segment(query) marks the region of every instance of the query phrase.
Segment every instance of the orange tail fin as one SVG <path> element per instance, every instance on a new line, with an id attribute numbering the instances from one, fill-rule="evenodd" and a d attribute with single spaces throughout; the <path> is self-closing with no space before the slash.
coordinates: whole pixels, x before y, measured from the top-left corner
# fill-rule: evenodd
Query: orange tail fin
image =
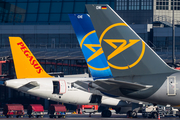
<path id="1" fill-rule="evenodd" d="M 53 77 L 48 74 L 47 74 L 43 68 L 39 63 L 37 60 L 23 41 L 20 37 L 9 37 L 9 38 L 11 49 L 12 54 L 15 68 L 17 79 L 28 78 L 46 78 Z"/>

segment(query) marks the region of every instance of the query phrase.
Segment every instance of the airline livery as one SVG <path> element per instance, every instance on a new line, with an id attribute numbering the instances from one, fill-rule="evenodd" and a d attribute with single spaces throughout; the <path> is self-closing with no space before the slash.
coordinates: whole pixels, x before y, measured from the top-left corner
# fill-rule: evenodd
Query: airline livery
<path id="1" fill-rule="evenodd" d="M 137 35 L 119 15 L 111 8 L 107 5 L 103 4 L 96 4 L 90 5 L 89 3 L 86 7 L 90 16 L 92 22 L 97 34 L 101 46 L 113 76 L 112 78 L 104 79 L 100 79 L 93 82 L 94 86 L 100 86 L 102 91 L 112 95 L 121 96 L 143 101 L 149 102 L 154 104 L 167 105 L 178 107 L 180 106 L 180 100 L 179 102 L 180 97 L 179 93 L 180 83 L 179 85 L 180 79 L 180 73 L 179 71 L 169 67 L 141 38 Z"/>
<path id="2" fill-rule="evenodd" d="M 105 55 L 104 55 L 97 36 L 91 21 L 89 16 L 86 14 L 69 14 L 69 17 L 73 26 L 75 32 L 79 43 L 85 58 L 90 71 L 92 76 L 94 79 L 101 78 L 105 78 L 112 77 L 112 73 L 111 72 L 108 64 L 106 60 Z"/>

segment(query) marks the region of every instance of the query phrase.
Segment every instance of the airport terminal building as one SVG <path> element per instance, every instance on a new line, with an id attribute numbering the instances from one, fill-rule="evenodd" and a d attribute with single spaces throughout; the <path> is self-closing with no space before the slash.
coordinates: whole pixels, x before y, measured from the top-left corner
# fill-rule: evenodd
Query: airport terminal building
<path id="1" fill-rule="evenodd" d="M 47 73 L 55 73 L 61 76 L 65 75 L 76 74 L 89 73 L 88 68 L 86 62 L 82 53 L 77 39 L 69 19 L 68 14 L 86 14 L 87 12 L 84 4 L 109 4 L 140 36 L 143 39 L 154 49 L 158 52 L 158 53 L 167 63 L 171 63 L 172 35 L 172 1 L 174 0 L 0 0 L 0 71 L 1 79 L 7 79 L 16 77 L 8 38 L 10 36 L 17 36 L 22 38 L 27 45 L 43 67 Z M 36 97 L 10 89 L 0 85 L 0 107 L 6 103 L 16 103 L 20 99 L 26 100 L 26 103 L 22 100 L 22 104 L 27 104 L 27 101 L 32 103 L 42 103 L 47 104 L 49 101 Z M 175 0 L 174 4 L 175 20 L 176 49 L 177 53 L 176 52 L 177 63 L 180 63 L 180 57 L 178 58 L 180 47 L 180 27 L 179 29 L 180 21 L 180 1 Z"/>

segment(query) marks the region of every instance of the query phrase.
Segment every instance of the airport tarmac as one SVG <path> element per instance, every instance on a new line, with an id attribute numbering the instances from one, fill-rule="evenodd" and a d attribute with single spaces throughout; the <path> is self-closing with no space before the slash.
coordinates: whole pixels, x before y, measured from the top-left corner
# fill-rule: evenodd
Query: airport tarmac
<path id="1" fill-rule="evenodd" d="M 97 114 L 92 114 L 90 118 L 89 115 L 90 114 L 67 114 L 65 119 L 73 120 L 90 120 L 92 119 L 97 120 L 95 119 L 102 120 L 117 120 L 115 119 L 120 120 L 128 120 L 132 119 L 133 120 L 137 120 L 142 119 L 140 120 L 147 119 L 145 120 L 151 119 L 153 118 L 144 118 L 140 115 L 138 115 L 138 118 L 127 118 L 125 114 L 111 114 L 113 115 L 109 118 L 102 118 L 100 113 L 95 113 Z M 48 115 L 46 115 L 42 118 L 28 118 L 28 116 L 26 116 L 22 118 L 6 118 L 5 116 L 1 117 L 0 116 L 0 120 L 8 120 L 6 119 L 11 120 L 54 120 L 63 119 L 65 118 L 49 118 Z M 179 120 L 180 118 L 178 117 L 163 117 L 165 118 L 161 118 L 159 119 L 170 120 Z"/>

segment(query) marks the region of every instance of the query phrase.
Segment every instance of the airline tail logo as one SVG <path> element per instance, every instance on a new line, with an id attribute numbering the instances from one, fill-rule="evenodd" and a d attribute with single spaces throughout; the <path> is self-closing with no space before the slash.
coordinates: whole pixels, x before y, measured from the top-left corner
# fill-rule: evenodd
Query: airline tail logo
<path id="1" fill-rule="evenodd" d="M 102 49 L 100 45 L 101 44 L 83 44 L 93 52 L 95 53 L 91 55 L 87 60 L 87 62 L 91 61 L 92 60 L 103 53 Z M 96 47 L 100 49 L 96 50 L 93 48 Z"/>
<path id="2" fill-rule="evenodd" d="M 127 35 L 125 31 L 127 31 L 124 29 L 128 27 L 127 26 L 125 23 L 115 23 L 106 28 L 102 33 L 99 40 L 101 45 L 102 45 L 102 42 L 107 44 L 112 48 L 108 49 L 108 48 L 105 49 L 112 50 L 111 52 L 107 52 L 109 53 L 107 57 L 108 65 L 112 67 L 112 68 L 124 70 L 124 69 L 128 69 L 133 67 L 139 63 L 143 56 L 145 51 L 145 43 L 136 37 L 133 39 L 134 36 Z M 129 49 L 135 45 L 137 45 L 137 44 L 141 46 L 142 48 L 140 52 L 139 53 L 138 52 L 139 56 L 138 58 L 133 58 L 133 63 L 132 60 L 130 64 L 128 63 L 125 65 L 119 65 L 122 63 L 118 63 L 117 65 L 112 64 L 111 61 L 115 57 L 121 54 L 125 51 Z M 112 35 L 110 39 L 109 40 L 109 36 L 106 34 L 109 34 L 108 31 L 112 31 L 117 38 L 112 38 Z M 121 28 L 126 35 L 115 33 L 118 31 L 117 29 L 121 29 L 119 27 L 124 27 L 123 29 Z M 143 43 L 140 45 L 141 41 Z M 121 37 L 119 40 L 118 37 Z M 117 28 L 116 29 L 112 29 L 115 28 Z M 117 36 L 115 35 L 118 34 Z M 126 39 L 123 38 L 125 37 Z"/>
<path id="3" fill-rule="evenodd" d="M 29 64 L 30 64 L 35 68 L 37 73 L 40 74 L 43 70 L 37 61 L 33 56 L 32 54 L 31 56 L 31 53 L 23 43 L 24 42 L 21 42 L 17 43 L 18 47 L 19 45 L 21 50 L 27 58 L 28 60 L 29 58 Z"/>
<path id="4" fill-rule="evenodd" d="M 14 63 L 16 75 L 17 79 L 32 78 L 48 78 L 53 77 L 51 76 L 45 72 L 45 71 L 39 63 L 35 57 L 27 46 L 24 42 L 20 37 L 9 37 L 9 39 L 12 55 Z"/>
<path id="5" fill-rule="evenodd" d="M 118 54 L 122 52 L 130 47 L 140 41 L 141 40 L 129 40 L 129 43 L 127 44 L 126 40 L 122 39 L 105 39 L 103 40 L 109 44 L 109 45 L 115 49 L 110 55 L 109 55 L 107 60 L 111 59 L 112 58 Z M 116 47 L 118 46 L 113 43 L 123 43 L 118 47 Z"/>
<path id="6" fill-rule="evenodd" d="M 102 55 L 103 53 L 103 51 L 99 42 L 97 36 L 95 32 L 95 30 L 94 30 L 90 32 L 85 35 L 81 41 L 80 45 L 81 49 L 84 49 L 82 50 L 86 53 L 84 55 L 87 60 L 88 67 L 92 68 L 90 69 L 99 70 L 107 70 L 109 67 L 107 63 L 104 55 Z"/>

